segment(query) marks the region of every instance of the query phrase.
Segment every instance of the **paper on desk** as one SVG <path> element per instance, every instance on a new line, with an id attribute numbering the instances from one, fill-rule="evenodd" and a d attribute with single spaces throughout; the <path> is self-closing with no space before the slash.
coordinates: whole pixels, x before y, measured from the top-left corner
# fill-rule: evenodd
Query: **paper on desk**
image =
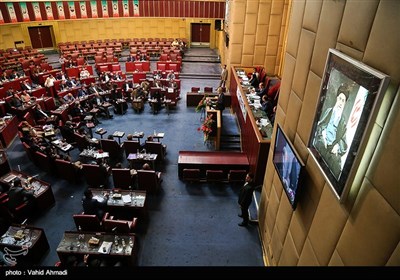
<path id="1" fill-rule="evenodd" d="M 98 251 L 100 253 L 105 254 L 109 254 L 111 250 L 112 242 L 107 241 L 103 241 L 103 242 Z"/>
<path id="2" fill-rule="evenodd" d="M 100 196 L 96 195 L 92 197 L 94 198 L 92 199 L 96 199 L 98 202 L 102 203 L 104 200 L 104 198 Z"/>
<path id="3" fill-rule="evenodd" d="M 128 193 L 128 195 L 123 195 L 122 198 L 123 202 L 126 203 L 131 203 L 132 199 L 131 201 L 131 197 Z"/>

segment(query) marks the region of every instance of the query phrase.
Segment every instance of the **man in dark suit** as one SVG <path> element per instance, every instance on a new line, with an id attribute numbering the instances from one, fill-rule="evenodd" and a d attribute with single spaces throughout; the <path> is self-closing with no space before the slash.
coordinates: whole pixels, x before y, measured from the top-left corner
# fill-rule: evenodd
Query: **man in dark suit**
<path id="1" fill-rule="evenodd" d="M 108 197 L 104 199 L 104 200 L 100 202 L 100 201 L 93 197 L 93 194 L 91 190 L 87 189 L 84 193 L 84 197 L 82 199 L 82 204 L 84 211 L 85 214 L 91 215 L 95 215 L 100 219 L 98 220 L 102 220 L 105 212 L 105 206 L 107 205 L 107 201 Z"/>
<path id="2" fill-rule="evenodd" d="M 244 219 L 243 220 L 242 222 L 237 225 L 242 226 L 247 226 L 249 221 L 249 214 L 248 209 L 251 204 L 254 190 L 255 190 L 255 186 L 253 182 L 254 175 L 251 173 L 246 174 L 245 183 L 243 186 L 240 190 L 239 194 L 238 203 L 239 204 L 241 209 L 241 214 L 238 216 Z"/>
<path id="3" fill-rule="evenodd" d="M 217 91 L 218 95 L 217 103 L 217 107 L 216 109 L 221 111 L 221 114 L 222 112 L 225 108 L 225 95 L 224 95 L 222 87 L 218 87 Z"/>
<path id="4" fill-rule="evenodd" d="M 13 181 L 13 185 L 8 192 L 9 200 L 7 206 L 11 213 L 14 213 L 16 208 L 17 207 L 26 202 L 28 205 L 26 206 L 32 207 L 32 204 L 34 200 L 34 196 L 33 192 L 29 189 L 22 186 L 21 181 L 18 177 Z"/>

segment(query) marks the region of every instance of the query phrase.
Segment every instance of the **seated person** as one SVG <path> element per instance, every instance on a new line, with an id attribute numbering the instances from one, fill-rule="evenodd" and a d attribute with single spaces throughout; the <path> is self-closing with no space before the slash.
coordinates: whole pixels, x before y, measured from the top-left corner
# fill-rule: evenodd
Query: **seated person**
<path id="1" fill-rule="evenodd" d="M 71 103 L 75 101 L 75 98 L 72 93 L 69 93 L 63 97 L 64 101 L 67 103 Z"/>
<path id="2" fill-rule="evenodd" d="M 167 75 L 166 79 L 170 80 L 174 80 L 175 79 L 175 75 L 173 71 L 174 70 L 170 70 L 170 71 Z"/>
<path id="3" fill-rule="evenodd" d="M 12 107 L 18 108 L 22 106 L 23 104 L 20 97 L 14 92 L 10 93 L 12 94 L 12 98 L 10 100 L 9 105 Z"/>
<path id="4" fill-rule="evenodd" d="M 132 54 L 128 55 L 127 60 L 127 62 L 134 62 L 136 60 L 136 56 L 134 55 L 130 55 Z"/>
<path id="5" fill-rule="evenodd" d="M 261 108 L 267 115 L 267 116 L 269 119 L 272 114 L 273 108 L 274 106 L 273 101 L 268 98 L 268 95 L 263 95 L 262 99 Z"/>
<path id="6" fill-rule="evenodd" d="M 91 111 L 93 109 L 98 109 L 103 116 L 110 119 L 114 117 L 111 115 L 110 115 L 108 108 L 104 107 L 103 105 L 105 102 L 104 98 L 98 93 L 95 93 L 93 98 L 90 101 L 89 106 L 91 107 Z"/>
<path id="7" fill-rule="evenodd" d="M 264 83 L 260 82 L 262 83 L 259 83 L 259 88 L 255 90 L 257 95 L 261 97 L 261 98 L 268 93 L 267 92 L 267 91 L 265 87 Z"/>
<path id="8" fill-rule="evenodd" d="M 85 140 L 87 144 L 87 145 L 92 146 L 96 146 L 94 147 L 98 148 L 100 143 L 98 139 L 92 138 L 90 136 L 85 130 L 83 127 L 80 127 L 77 132 L 78 135 L 84 136 Z"/>
<path id="9" fill-rule="evenodd" d="M 122 167 L 122 163 L 120 162 L 119 162 L 115 164 L 115 168 L 120 169 L 124 169 L 124 167 Z M 137 174 L 137 171 L 134 169 L 130 169 L 130 173 L 132 177 Z"/>
<path id="10" fill-rule="evenodd" d="M 69 89 L 68 85 L 66 80 L 61 80 L 61 83 L 59 85 L 59 92 L 64 91 Z"/>
<path id="11" fill-rule="evenodd" d="M 129 81 L 127 80 L 123 86 L 123 88 L 125 92 L 126 96 L 130 97 L 132 92 L 133 92 L 134 88 L 133 83 L 133 81 Z"/>
<path id="12" fill-rule="evenodd" d="M 66 82 L 67 86 L 70 88 L 76 87 L 80 85 L 80 82 L 75 80 L 76 79 L 71 78 L 73 79 L 69 79 L 69 77 Z"/>
<path id="13" fill-rule="evenodd" d="M 56 75 L 56 79 L 59 80 L 66 81 L 67 79 L 67 75 L 62 71 L 58 72 Z"/>
<path id="14" fill-rule="evenodd" d="M 11 213 L 14 213 L 16 208 L 17 207 L 24 203 L 26 203 L 31 207 L 33 206 L 34 198 L 35 200 L 34 194 L 31 187 L 23 187 L 20 178 L 16 177 L 13 182 L 13 186 L 9 189 L 8 193 L 9 199 L 7 206 Z"/>
<path id="15" fill-rule="evenodd" d="M 87 111 L 82 107 L 80 102 L 79 101 L 75 101 L 75 105 L 70 111 L 71 116 L 74 117 L 79 117 L 80 120 L 83 120 L 85 116 L 89 115 Z"/>
<path id="16" fill-rule="evenodd" d="M 102 89 L 97 85 L 93 82 L 90 85 L 90 87 L 88 89 L 89 94 L 100 94 L 104 93 L 104 90 Z"/>
<path id="17" fill-rule="evenodd" d="M 149 104 L 151 105 L 154 113 L 158 113 L 161 109 L 162 102 L 161 98 L 161 94 L 159 90 L 155 90 L 157 91 L 154 91 L 151 97 L 153 101 Z"/>
<path id="18" fill-rule="evenodd" d="M 26 91 L 28 90 L 23 90 L 20 97 L 22 102 L 24 103 L 22 104 L 29 104 L 35 100 L 35 98 L 30 96 L 28 92 Z"/>
<path id="19" fill-rule="evenodd" d="M 50 116 L 50 112 L 48 111 L 43 110 L 40 105 L 41 104 L 36 104 L 34 114 L 35 112 L 35 118 L 38 120 L 42 120 L 46 121 Z"/>
<path id="20" fill-rule="evenodd" d="M 81 81 L 83 79 L 89 78 L 90 76 L 90 72 L 85 68 L 87 67 L 83 67 L 80 73 L 80 77 Z"/>
<path id="21" fill-rule="evenodd" d="M 142 170 L 153 170 L 148 163 L 144 163 L 142 167 Z M 163 180 L 161 178 L 161 172 L 156 171 L 156 174 L 159 182 L 160 184 Z"/>
<path id="22" fill-rule="evenodd" d="M 84 84 L 78 91 L 78 98 L 82 98 L 89 95 L 89 93 L 86 85 Z"/>
<path id="23" fill-rule="evenodd" d="M 107 204 L 108 195 L 107 193 L 105 199 L 101 202 L 99 202 L 95 197 L 94 199 L 93 194 L 91 190 L 87 189 L 84 193 L 84 197 L 82 199 L 82 206 L 85 214 L 90 215 L 96 215 L 100 221 L 102 220 L 105 213 L 105 208 Z"/>
<path id="24" fill-rule="evenodd" d="M 23 90 L 27 90 L 29 91 L 37 87 L 38 86 L 34 84 L 30 84 L 29 81 L 30 80 L 24 80 L 21 84 L 21 89 Z"/>
<path id="25" fill-rule="evenodd" d="M 22 121 L 21 123 L 21 127 L 22 131 L 28 131 L 30 137 L 43 137 L 44 131 L 40 129 L 35 128 L 32 126 L 26 121 Z"/>
<path id="26" fill-rule="evenodd" d="M 153 135 L 149 135 L 151 136 L 148 136 L 145 142 L 155 142 L 154 141 Z M 163 149 L 163 153 L 164 157 L 166 155 L 166 151 L 167 147 L 165 144 L 162 144 Z M 143 144 L 145 147 L 145 143 Z"/>
<path id="27" fill-rule="evenodd" d="M 64 126 L 61 126 L 59 127 L 61 134 L 66 141 L 66 142 L 70 143 L 70 144 L 75 142 L 74 132 L 75 132 L 73 124 L 71 121 L 66 121 Z"/>

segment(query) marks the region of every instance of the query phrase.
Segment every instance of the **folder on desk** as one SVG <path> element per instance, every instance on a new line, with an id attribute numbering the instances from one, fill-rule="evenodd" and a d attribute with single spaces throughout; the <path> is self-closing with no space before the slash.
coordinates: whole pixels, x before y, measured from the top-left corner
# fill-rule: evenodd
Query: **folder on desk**
<path id="1" fill-rule="evenodd" d="M 98 251 L 100 253 L 105 254 L 109 254 L 111 250 L 112 242 L 107 241 L 103 241 L 103 242 Z"/>
<path id="2" fill-rule="evenodd" d="M 124 204 L 131 203 L 131 197 L 128 193 L 128 195 L 124 195 L 123 194 L 122 199 L 124 203 Z"/>

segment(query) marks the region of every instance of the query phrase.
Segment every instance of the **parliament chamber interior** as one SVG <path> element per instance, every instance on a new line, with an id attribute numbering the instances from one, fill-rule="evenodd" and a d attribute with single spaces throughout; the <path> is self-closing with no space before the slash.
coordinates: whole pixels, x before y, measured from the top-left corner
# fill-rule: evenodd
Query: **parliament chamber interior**
<path id="1" fill-rule="evenodd" d="M 359 1 L 226 0 L 138 0 L 94 1 L 1 1 L 0 10 L 0 267 L 53 267 L 57 269 L 115 267 L 251 267 L 266 273 L 269 266 L 400 266 L 400 216 L 399 171 L 400 104 L 399 91 L 400 71 L 399 2 L 393 0 Z M 243 206 L 239 199 L 251 184 L 250 205 Z"/>

